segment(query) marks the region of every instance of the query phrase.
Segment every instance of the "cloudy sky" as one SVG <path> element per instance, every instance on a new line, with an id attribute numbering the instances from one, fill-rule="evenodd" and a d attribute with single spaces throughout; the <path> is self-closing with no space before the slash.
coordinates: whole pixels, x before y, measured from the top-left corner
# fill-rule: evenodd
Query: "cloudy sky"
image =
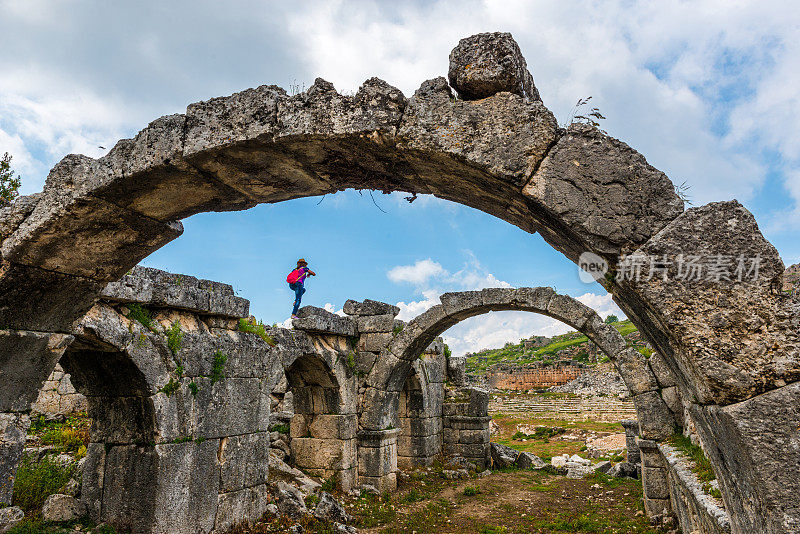
<path id="1" fill-rule="evenodd" d="M 23 193 L 40 191 L 48 170 L 68 152 L 100 157 L 120 138 L 130 137 L 157 116 L 184 111 L 187 104 L 266 83 L 307 88 L 318 75 L 333 82 L 339 91 L 355 91 L 365 79 L 377 75 L 411 95 L 423 80 L 446 74 L 448 54 L 460 38 L 482 31 L 510 31 L 520 44 L 545 104 L 564 122 L 577 98 L 590 96 L 606 117 L 603 129 L 633 146 L 677 183 L 686 183 L 694 205 L 736 198 L 754 212 L 764 233 L 777 246 L 786 264 L 800 262 L 800 90 L 800 12 L 790 0 L 659 2 L 601 1 L 368 2 L 158 1 L 0 0 L 0 153 L 9 152 L 23 180 Z M 407 319 L 434 304 L 442 291 L 504 286 L 547 285 L 577 297 L 605 315 L 617 310 L 600 286 L 581 284 L 574 266 L 540 240 L 479 211 L 428 197 L 409 205 L 398 195 L 362 195 L 349 191 L 319 199 L 303 199 L 231 214 L 203 214 L 185 220 L 185 234 L 144 261 L 147 265 L 230 282 L 252 302 L 252 312 L 267 322 L 281 322 L 289 315 L 291 296 L 283 280 L 298 256 L 305 256 L 319 275 L 308 283 L 307 303 L 340 309 L 346 298 L 371 298 L 399 303 Z M 507 312 L 471 319 L 451 329 L 445 337 L 458 354 L 531 335 L 562 332 L 564 327 L 537 316 Z"/>

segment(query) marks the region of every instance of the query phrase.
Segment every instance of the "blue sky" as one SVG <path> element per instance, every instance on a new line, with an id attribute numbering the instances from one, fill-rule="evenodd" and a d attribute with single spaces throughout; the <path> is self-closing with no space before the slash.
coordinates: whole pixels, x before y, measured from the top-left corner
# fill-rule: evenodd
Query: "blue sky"
<path id="1" fill-rule="evenodd" d="M 510 31 L 519 42 L 545 104 L 564 122 L 577 98 L 590 96 L 607 118 L 602 127 L 635 148 L 678 183 L 687 182 L 694 204 L 737 198 L 753 211 L 764 233 L 776 245 L 787 265 L 800 261 L 800 169 L 800 30 L 800 16 L 792 1 L 700 1 L 686 2 L 574 1 L 567 8 L 554 2 L 334 2 L 192 1 L 120 3 L 100 1 L 0 0 L 0 152 L 11 152 L 26 194 L 40 190 L 48 170 L 65 154 L 75 152 L 100 157 L 120 138 L 130 137 L 159 115 L 184 111 L 186 104 L 265 83 L 309 85 L 317 75 L 332 81 L 340 91 L 355 91 L 362 81 L 376 74 L 411 95 L 423 80 L 446 74 L 448 54 L 459 38 L 482 31 Z M 503 285 L 547 285 L 580 298 L 604 315 L 618 310 L 600 287 L 580 283 L 575 267 L 538 238 L 473 209 L 432 198 L 421 198 L 411 206 L 398 195 L 373 195 L 379 211 L 368 193 L 351 192 L 257 207 L 245 212 L 197 215 L 184 221 L 185 235 L 144 260 L 146 265 L 231 282 L 241 295 L 251 299 L 253 313 L 267 322 L 281 322 L 289 315 L 291 300 L 284 278 L 298 256 L 305 256 L 320 276 L 309 282 L 305 302 L 339 310 L 346 298 L 372 298 L 401 304 L 403 316 L 409 318 L 436 303 L 440 292 Z M 451 329 L 445 337 L 458 354 L 537 333 L 558 333 L 564 326 L 530 314 L 501 313 L 472 319 Z"/>

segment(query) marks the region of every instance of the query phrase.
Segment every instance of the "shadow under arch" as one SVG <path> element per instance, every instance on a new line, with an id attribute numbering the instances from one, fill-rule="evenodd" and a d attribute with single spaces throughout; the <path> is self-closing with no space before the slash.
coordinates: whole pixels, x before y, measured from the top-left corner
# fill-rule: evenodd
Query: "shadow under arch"
<path id="1" fill-rule="evenodd" d="M 86 396 L 88 403 L 88 414 L 91 420 L 90 441 L 82 474 L 81 500 L 86 504 L 90 516 L 97 522 L 112 521 L 116 527 L 134 532 L 144 531 L 156 521 L 153 513 L 157 508 L 157 495 L 152 490 L 152 481 L 157 479 L 160 467 L 155 448 L 157 434 L 156 413 L 152 396 L 156 393 L 138 366 L 126 351 L 78 337 L 67 349 L 60 361 L 78 392 Z"/>

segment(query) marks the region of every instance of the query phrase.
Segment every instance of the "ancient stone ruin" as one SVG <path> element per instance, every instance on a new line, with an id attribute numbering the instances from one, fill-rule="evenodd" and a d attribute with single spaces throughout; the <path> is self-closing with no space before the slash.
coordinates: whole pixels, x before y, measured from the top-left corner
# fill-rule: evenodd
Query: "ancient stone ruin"
<path id="1" fill-rule="evenodd" d="M 34 400 L 58 361 L 87 399 L 94 424 L 81 497 L 91 515 L 138 532 L 213 532 L 258 514 L 267 471 L 288 456 L 308 471 L 336 478 L 343 487 L 366 483 L 385 490 L 395 486 L 397 466 L 424 462 L 441 450 L 488 464 L 486 394 L 456 387 L 449 398 L 443 381 L 460 376 L 457 365 L 451 370 L 434 342 L 441 333 L 464 318 L 499 309 L 549 314 L 588 336 L 614 361 L 635 402 L 646 511 L 652 515 L 675 513 L 688 531 L 793 532 L 800 530 L 800 316 L 799 301 L 781 290 L 784 266 L 775 248 L 763 237 L 752 215 L 734 199 L 685 210 L 671 181 L 631 147 L 588 125 L 574 124 L 563 130 L 542 102 L 516 43 L 509 34 L 483 34 L 462 40 L 451 54 L 449 77 L 425 81 L 411 98 L 377 77 L 367 80 L 353 97 L 342 95 L 321 78 L 302 94 L 291 96 L 277 86 L 264 86 L 188 106 L 186 113 L 161 117 L 99 159 L 69 154 L 50 171 L 43 192 L 21 198 L 0 212 L 0 501 L 8 503 Z M 587 251 L 608 262 L 609 271 L 600 281 L 658 354 L 645 359 L 589 308 L 548 288 L 497 289 L 442 295 L 441 303 L 403 326 L 391 306 L 371 301 L 346 303 L 344 318 L 308 308 L 290 331 L 269 329 L 264 338 L 235 328 L 248 306 L 224 284 L 133 268 L 138 262 L 182 233 L 181 219 L 200 212 L 239 210 L 263 203 L 336 192 L 349 188 L 430 194 L 482 210 L 541 237 L 574 262 Z M 714 466 L 725 507 L 724 520 L 704 505 L 663 442 L 678 428 L 694 434 Z M 157 311 L 151 328 L 131 318 L 128 303 L 140 302 Z M 272 437 L 269 428 L 292 404 L 289 438 Z M 164 329 L 176 323 L 183 337 L 180 350 L 171 351 Z M 691 258 L 704 275 L 686 276 L 684 259 Z"/>

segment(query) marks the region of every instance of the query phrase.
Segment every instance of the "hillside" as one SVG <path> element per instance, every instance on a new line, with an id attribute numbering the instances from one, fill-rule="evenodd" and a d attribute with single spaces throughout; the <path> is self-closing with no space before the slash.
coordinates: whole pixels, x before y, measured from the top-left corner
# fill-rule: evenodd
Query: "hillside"
<path id="1" fill-rule="evenodd" d="M 467 355 L 466 369 L 468 373 L 476 375 L 484 375 L 487 369 L 499 363 L 515 365 L 526 365 L 537 361 L 550 362 L 566 359 L 570 359 L 589 365 L 593 365 L 607 361 L 607 357 L 598 351 L 595 345 L 584 335 L 579 332 L 573 331 L 551 338 L 535 336 L 521 341 L 517 344 L 507 343 L 503 348 L 489 349 Z M 652 352 L 635 327 L 629 320 L 612 322 L 611 325 L 619 331 L 629 344 L 647 356 Z"/>

